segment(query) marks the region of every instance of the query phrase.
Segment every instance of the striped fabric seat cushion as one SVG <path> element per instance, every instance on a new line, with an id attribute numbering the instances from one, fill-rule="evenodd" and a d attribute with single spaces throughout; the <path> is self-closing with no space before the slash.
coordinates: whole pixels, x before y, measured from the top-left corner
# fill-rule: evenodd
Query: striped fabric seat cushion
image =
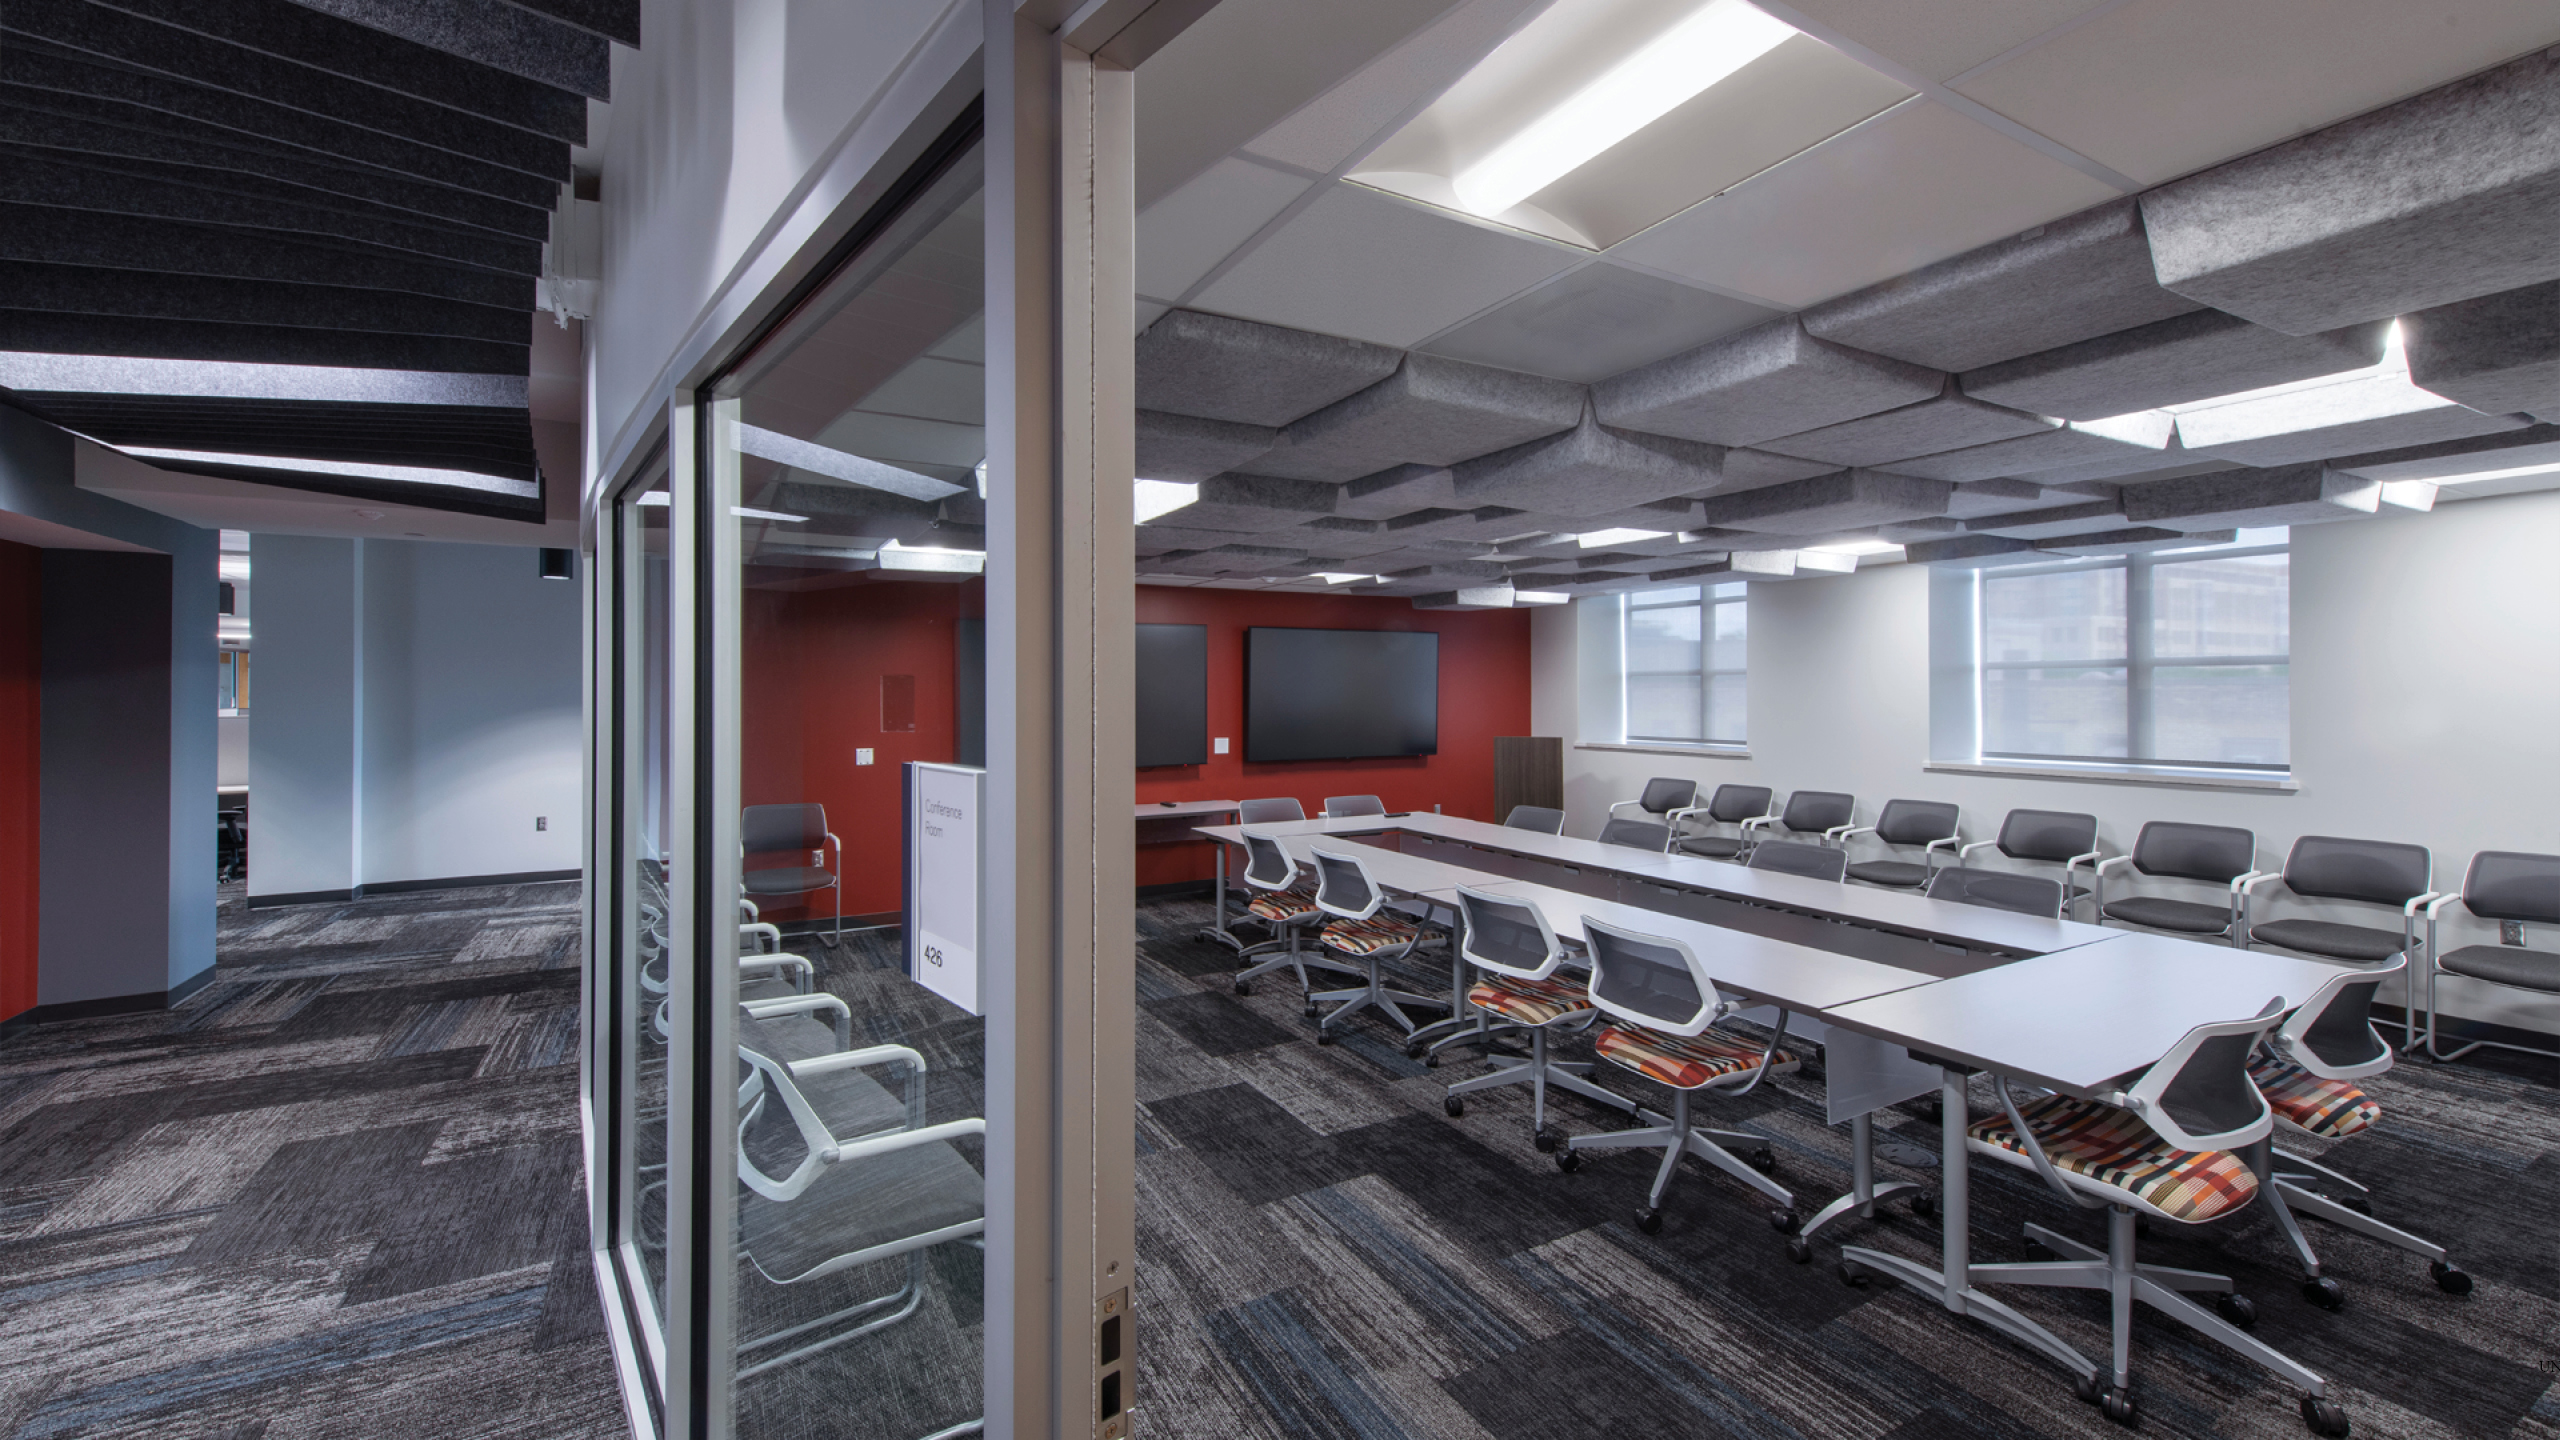
<path id="1" fill-rule="evenodd" d="M 1355 955 L 1364 955 L 1413 943 L 1420 937 L 1420 929 L 1410 922 L 1382 911 L 1364 920 L 1336 919 L 1325 926 L 1320 941 L 1327 948 Z"/>
<path id="2" fill-rule="evenodd" d="M 2056 1169 L 2126 1193 L 2171 1218 L 2197 1224 L 2240 1209 L 2256 1197 L 2257 1179 L 2238 1155 L 2224 1151 L 2189 1152 L 2173 1149 L 2129 1110 L 2063 1096 L 2049 1096 L 2022 1103 L 2018 1109 Z M 1974 1123 L 1967 1133 L 1979 1146 L 2014 1163 L 2032 1165 L 2004 1112 Z"/>
<path id="3" fill-rule="evenodd" d="M 1566 1016 L 1592 1010 L 1583 976 L 1561 974 L 1538 980 L 1490 974 L 1481 976 L 1468 993 L 1468 1003 L 1518 1025 L 1541 1026 Z"/>
<path id="4" fill-rule="evenodd" d="M 2334 1139 L 2352 1135 L 2377 1124 L 2381 1114 L 2380 1106 L 2351 1081 L 2322 1078 L 2289 1059 L 2280 1058 L 2261 1050 L 2250 1058 L 2249 1073 L 2278 1119 L 2311 1135 Z"/>
<path id="5" fill-rule="evenodd" d="M 1249 909 L 1254 916 L 1269 921 L 1281 922 L 1296 919 L 1316 911 L 1313 889 L 1294 887 L 1286 890 L 1260 892 L 1250 901 Z"/>
<path id="6" fill-rule="evenodd" d="M 1696 1037 L 1679 1037 L 1635 1026 L 1611 1026 L 1602 1030 L 1595 1042 L 1597 1052 L 1606 1059 L 1675 1089 L 1696 1089 L 1726 1077 L 1749 1072 L 1760 1063 L 1761 1046 L 1746 1039 L 1711 1030 Z M 1796 1066 L 1795 1056 L 1782 1050 L 1770 1059 L 1770 1070 L 1782 1073 Z"/>

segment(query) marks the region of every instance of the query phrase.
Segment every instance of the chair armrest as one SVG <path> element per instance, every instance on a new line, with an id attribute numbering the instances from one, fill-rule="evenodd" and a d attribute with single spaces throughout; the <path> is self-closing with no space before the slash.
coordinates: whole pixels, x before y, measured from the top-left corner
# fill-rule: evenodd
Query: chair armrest
<path id="1" fill-rule="evenodd" d="M 1872 834 L 1876 833 L 1877 827 L 1869 826 L 1843 825 L 1838 827 L 1834 827 L 1824 832 L 1826 840 L 1845 845 L 1846 841 L 1859 835 Z"/>
<path id="2" fill-rule="evenodd" d="M 762 943 L 767 940 L 771 941 L 777 952 L 781 947 L 781 935 L 778 926 L 770 922 L 758 922 L 743 924 L 739 927 L 742 938 L 751 936 L 758 942 L 760 954 Z"/>
<path id="3" fill-rule="evenodd" d="M 1946 847 L 1962 845 L 1960 833 L 1928 842 L 1924 849 L 1924 853 L 1936 852 Z"/>
<path id="4" fill-rule="evenodd" d="M 833 849 L 835 858 L 833 871 L 840 879 L 842 870 L 842 856 L 843 850 L 840 840 L 831 830 L 825 837 L 827 846 Z"/>
<path id="5" fill-rule="evenodd" d="M 1994 840 L 1969 843 L 1962 845 L 1958 851 L 1958 860 L 1960 865 L 1964 864 L 1972 853 L 1979 850 L 1996 846 L 1998 842 Z"/>
<path id="6" fill-rule="evenodd" d="M 2094 849 L 2069 858 L 2065 863 L 2066 874 L 2078 868 L 2085 862 L 2093 866 L 2101 861 L 2104 851 Z"/>
<path id="7" fill-rule="evenodd" d="M 901 1064 L 917 1074 L 925 1073 L 927 1067 L 921 1054 L 908 1047 L 896 1045 L 879 1045 L 791 1062 L 786 1067 L 796 1079 L 883 1064 Z"/>
<path id="8" fill-rule="evenodd" d="M 2423 910 L 2431 915 L 2434 911 L 2425 908 L 2434 903 L 2450 897 L 2438 892 L 2428 891 L 2413 897 L 2405 903 L 2403 909 L 2404 917 L 2415 919 Z"/>
<path id="9" fill-rule="evenodd" d="M 2254 894 L 2258 887 L 2269 881 L 2281 879 L 2281 872 L 2251 872 L 2235 879 L 2232 887 L 2244 897 Z"/>
<path id="10" fill-rule="evenodd" d="M 1708 807 L 1693 805 L 1676 808 L 1666 813 L 1663 821 L 1676 833 L 1681 825 L 1692 816 L 1708 813 Z"/>
<path id="11" fill-rule="evenodd" d="M 834 1141 L 819 1157 L 827 1163 L 845 1163 L 928 1144 L 942 1142 L 969 1135 L 982 1135 L 987 1131 L 984 1118 L 971 1117 L 910 1130 L 897 1131 L 852 1141 Z"/>
<path id="12" fill-rule="evenodd" d="M 803 975 L 813 974 L 814 966 L 804 957 L 786 953 L 741 956 L 738 962 L 741 978 L 753 974 L 766 974 L 788 971 Z"/>
<path id="13" fill-rule="evenodd" d="M 2427 919 L 2434 921 L 2444 906 L 2462 898 L 2458 892 L 2438 892 L 2427 898 L 2426 908 L 2424 912 Z"/>
<path id="14" fill-rule="evenodd" d="M 2132 858 L 2129 854 L 2102 859 L 2094 868 L 2094 873 L 2102 879 L 2112 868 L 2129 865 Z"/>
<path id="15" fill-rule="evenodd" d="M 761 1019 L 790 1014 L 809 1014 L 824 1010 L 832 1010 L 841 1015 L 849 1017 L 849 1006 L 840 998 L 828 992 L 810 995 L 781 997 L 765 1000 L 742 1002 L 741 1009 L 753 1018 Z"/>
<path id="16" fill-rule="evenodd" d="M 1774 824 L 1779 817 L 1775 815 L 1763 815 L 1748 818 L 1740 822 L 1740 830 L 1746 838 L 1752 831 Z"/>
<path id="17" fill-rule="evenodd" d="M 1620 802 L 1616 802 L 1609 806 L 1607 813 L 1608 818 L 1615 818 L 1620 810 L 1630 806 L 1641 807 L 1641 799 Z"/>

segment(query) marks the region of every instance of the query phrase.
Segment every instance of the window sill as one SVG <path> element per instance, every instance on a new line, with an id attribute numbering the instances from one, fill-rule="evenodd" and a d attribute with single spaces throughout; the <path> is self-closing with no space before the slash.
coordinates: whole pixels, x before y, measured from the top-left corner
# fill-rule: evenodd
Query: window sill
<path id="1" fill-rule="evenodd" d="M 2271 775 L 2223 776 L 2207 772 L 2145 769 L 2136 767 L 2083 767 L 2066 765 L 1930 762 L 1923 765 L 1923 771 L 1996 777 L 2281 794 L 2296 794 L 2300 787 L 2289 775 L 2279 778 Z"/>
<path id="2" fill-rule="evenodd" d="M 1653 743 L 1579 742 L 1573 748 L 1586 750 L 1747 760 L 1751 757 L 1747 747 Z"/>

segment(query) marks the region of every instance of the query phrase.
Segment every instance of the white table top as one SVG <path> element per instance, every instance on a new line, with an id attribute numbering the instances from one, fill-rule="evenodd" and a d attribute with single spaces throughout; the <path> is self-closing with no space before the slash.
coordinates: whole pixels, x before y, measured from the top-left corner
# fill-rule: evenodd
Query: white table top
<path id="1" fill-rule="evenodd" d="M 1827 1021 L 1914 1049 L 2087 1098 L 2156 1061 L 2196 1025 L 2252 1017 L 2274 996 L 2299 1006 L 2340 970 L 2326 962 L 2131 932 L 2113 932 L 2103 941 L 1845 1005 L 1824 1016 Z"/>
<path id="2" fill-rule="evenodd" d="M 1177 818 L 1236 813 L 1240 803 L 1229 800 L 1193 800 L 1164 803 L 1138 803 L 1135 808 L 1136 819 Z"/>
<path id="3" fill-rule="evenodd" d="M 1374 882 L 1390 892 L 1454 902 L 1454 891 L 1458 886 L 1489 887 L 1502 881 L 1504 877 L 1349 840 L 1327 842 L 1324 836 L 1284 836 L 1280 842 L 1305 869 L 1313 867 L 1313 852 L 1319 845 L 1334 852 L 1354 855 L 1362 862 Z"/>

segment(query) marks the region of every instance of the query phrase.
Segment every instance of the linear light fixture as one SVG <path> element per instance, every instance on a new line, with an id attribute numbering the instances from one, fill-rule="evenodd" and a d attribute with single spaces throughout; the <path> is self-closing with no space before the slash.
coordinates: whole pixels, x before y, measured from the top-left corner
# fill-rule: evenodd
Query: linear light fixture
<path id="1" fill-rule="evenodd" d="M 1809 553 L 1833 554 L 1859 557 L 1897 553 L 1904 549 L 1901 545 L 1876 539 L 1862 539 L 1805 547 Z"/>
<path id="2" fill-rule="evenodd" d="M 1315 572 L 1306 578 L 1323 580 L 1329 585 L 1338 585 L 1379 579 L 1374 574 L 1341 572 Z"/>
<path id="3" fill-rule="evenodd" d="M 1771 50 L 1798 32 L 1741 0 L 1715 0 L 1597 78 L 1452 179 L 1456 196 L 1469 211 L 1485 217 L 1498 217 Z"/>
<path id="4" fill-rule="evenodd" d="M 537 493 L 533 483 L 473 472 L 436 468 L 387 465 L 293 457 L 185 450 L 161 447 L 121 446 L 115 448 L 136 458 L 177 463 L 321 474 L 468 489 L 519 496 Z"/>
<path id="5" fill-rule="evenodd" d="M 1575 537 L 1579 547 L 1585 549 L 1600 548 L 1625 543 L 1662 538 L 1673 533 L 1630 528 L 1615 528 L 1579 534 Z"/>
<path id="6" fill-rule="evenodd" d="M 1194 503 L 1197 499 L 1199 487 L 1196 483 L 1170 482 L 1138 478 L 1135 483 L 1134 514 L 1136 523 L 1144 523 Z"/>
<path id="7" fill-rule="evenodd" d="M 790 513 L 742 506 L 732 506 L 732 513 L 736 518 L 785 523 L 805 523 L 809 517 Z"/>

